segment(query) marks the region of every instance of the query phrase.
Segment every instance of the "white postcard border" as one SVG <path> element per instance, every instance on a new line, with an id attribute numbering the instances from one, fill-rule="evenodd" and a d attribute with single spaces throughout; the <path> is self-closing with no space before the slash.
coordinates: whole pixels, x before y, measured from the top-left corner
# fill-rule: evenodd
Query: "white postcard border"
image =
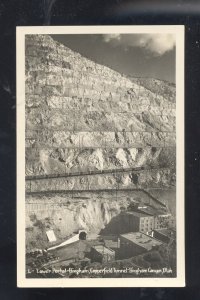
<path id="1" fill-rule="evenodd" d="M 45 26 L 23 27 L 16 27 L 16 34 L 17 64 L 17 287 L 47 287 L 51 288 L 56 287 L 136 287 L 181 287 L 185 286 L 185 238 L 184 201 L 184 25 L 168 25 L 156 26 L 152 25 L 148 26 L 143 26 Z M 176 164 L 177 170 L 176 202 L 177 238 L 177 278 L 102 278 L 98 279 L 92 278 L 38 279 L 26 278 L 25 273 L 25 34 L 111 34 L 127 33 L 170 33 L 176 35 L 176 142 L 177 160 Z"/>

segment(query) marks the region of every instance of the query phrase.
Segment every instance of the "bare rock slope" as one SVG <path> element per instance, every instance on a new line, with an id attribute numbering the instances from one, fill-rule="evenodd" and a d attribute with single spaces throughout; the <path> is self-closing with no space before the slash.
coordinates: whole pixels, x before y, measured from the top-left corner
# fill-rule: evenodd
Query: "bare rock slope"
<path id="1" fill-rule="evenodd" d="M 174 180 L 175 168 L 175 87 L 168 83 L 151 79 L 138 79 L 128 78 L 109 68 L 95 63 L 57 42 L 47 35 L 27 35 L 26 40 L 26 175 L 50 174 L 94 170 L 105 170 L 136 167 L 155 167 L 157 171 L 148 172 L 148 185 L 168 185 Z M 130 172 L 126 174 L 117 175 L 95 176 L 88 178 L 96 188 L 115 186 L 117 182 L 129 187 L 136 185 Z M 66 180 L 60 183 L 59 189 L 70 189 L 76 187 L 80 189 L 83 185 L 85 178 L 71 178 L 68 185 Z M 141 185 L 144 181 L 142 173 L 136 183 Z M 36 185 L 36 190 L 41 188 Z M 162 168 L 168 168 L 165 172 Z"/>

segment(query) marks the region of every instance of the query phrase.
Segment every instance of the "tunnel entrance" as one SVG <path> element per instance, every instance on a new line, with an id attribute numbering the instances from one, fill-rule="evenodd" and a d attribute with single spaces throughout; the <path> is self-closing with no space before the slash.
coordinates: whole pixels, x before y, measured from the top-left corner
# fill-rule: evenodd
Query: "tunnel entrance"
<path id="1" fill-rule="evenodd" d="M 135 185 L 138 184 L 138 175 L 133 173 L 132 172 L 131 179 L 131 180 Z"/>

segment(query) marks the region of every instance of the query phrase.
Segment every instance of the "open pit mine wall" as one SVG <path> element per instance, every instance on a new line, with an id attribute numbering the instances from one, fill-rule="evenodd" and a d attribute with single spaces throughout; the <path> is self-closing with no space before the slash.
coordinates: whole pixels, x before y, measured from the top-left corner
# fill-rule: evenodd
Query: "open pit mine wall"
<path id="1" fill-rule="evenodd" d="M 131 174 L 110 175 L 70 178 L 72 179 L 57 180 L 58 189 L 84 188 L 84 185 L 97 188 L 114 187 L 118 184 L 128 186 L 137 184 L 142 185 L 145 177 L 148 185 L 168 185 L 174 177 L 175 165 L 175 88 L 170 87 L 173 91 L 168 94 L 165 88 L 165 93 L 157 93 L 155 89 L 148 88 L 154 84 L 150 80 L 147 88 L 140 84 L 140 80 L 132 80 L 109 68 L 95 63 L 55 41 L 49 35 L 26 35 L 26 46 L 26 175 L 57 174 L 89 170 L 100 170 L 126 168 L 142 166 L 149 167 L 157 167 L 157 171 L 149 171 L 140 175 L 138 179 L 134 181 Z M 47 189 L 52 189 L 52 179 L 45 182 L 32 181 L 32 191 L 37 190 L 47 185 Z M 168 168 L 167 172 L 159 169 L 161 168 Z"/>

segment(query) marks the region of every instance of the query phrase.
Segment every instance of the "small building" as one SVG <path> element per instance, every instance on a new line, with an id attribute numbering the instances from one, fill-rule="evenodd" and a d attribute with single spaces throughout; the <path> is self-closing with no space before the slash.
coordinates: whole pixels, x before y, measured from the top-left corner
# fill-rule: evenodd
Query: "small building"
<path id="1" fill-rule="evenodd" d="M 169 243 L 170 241 L 175 239 L 176 234 L 174 230 L 166 228 L 162 229 L 156 229 L 152 231 L 151 235 L 152 237 L 165 243 Z"/>
<path id="2" fill-rule="evenodd" d="M 54 231 L 51 229 L 47 231 L 46 230 L 46 234 L 48 238 L 48 241 L 52 243 L 52 242 L 56 242 L 57 239 L 56 238 Z"/>
<path id="3" fill-rule="evenodd" d="M 48 250 L 48 253 L 53 253 L 57 256 L 62 260 L 64 261 L 65 260 L 73 259 L 73 258 L 77 260 L 83 259 L 86 255 L 88 253 L 89 253 L 91 248 L 87 241 L 83 240 L 79 240 L 72 243 L 64 245 L 61 246 L 53 249 Z"/>
<path id="4" fill-rule="evenodd" d="M 172 215 L 169 222 L 169 228 L 174 229 L 172 230 L 176 231 L 176 217 Z"/>
<path id="5" fill-rule="evenodd" d="M 160 229 L 165 228 L 171 225 L 170 224 L 170 223 L 172 216 L 170 213 L 161 213 L 163 214 L 158 213 L 155 217 L 155 229 Z"/>
<path id="6" fill-rule="evenodd" d="M 151 215 L 141 211 L 129 211 L 122 214 L 123 224 L 124 228 L 126 229 L 124 232 L 124 233 L 129 232 L 137 232 L 139 231 L 144 233 L 152 230 L 153 228 L 154 230 L 154 216 Z"/>
<path id="7" fill-rule="evenodd" d="M 120 255 L 121 259 L 123 259 L 133 257 L 158 248 L 163 244 L 162 242 L 155 239 L 150 236 L 147 235 L 140 232 L 131 232 L 124 234 L 120 235 Z"/>
<path id="8" fill-rule="evenodd" d="M 115 251 L 109 248 L 104 246 L 105 245 L 96 245 L 91 248 L 90 257 L 92 262 L 96 262 L 105 263 L 110 262 L 115 260 Z"/>
<path id="9" fill-rule="evenodd" d="M 154 226 L 153 228 L 157 229 L 169 227 L 172 219 L 172 214 L 167 211 L 163 209 L 158 209 L 152 206 L 148 206 L 148 205 L 145 207 L 138 207 L 138 211 L 154 216 Z"/>
<path id="10" fill-rule="evenodd" d="M 120 248 L 120 240 L 118 236 L 119 235 L 101 235 L 100 240 L 103 242 L 104 246 L 105 246 L 116 251 L 116 250 Z"/>

